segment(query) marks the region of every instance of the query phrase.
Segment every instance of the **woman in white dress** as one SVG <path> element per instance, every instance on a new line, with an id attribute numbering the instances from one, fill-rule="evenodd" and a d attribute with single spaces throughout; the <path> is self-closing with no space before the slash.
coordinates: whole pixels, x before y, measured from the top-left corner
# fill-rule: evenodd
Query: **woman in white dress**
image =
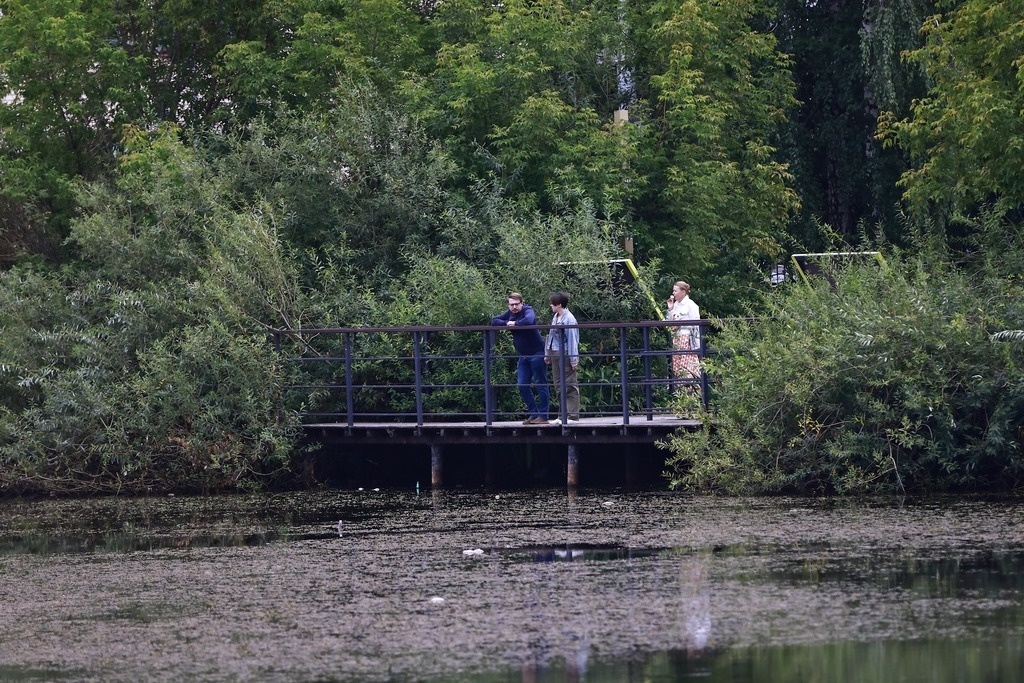
<path id="1" fill-rule="evenodd" d="M 674 349 L 681 353 L 675 353 L 672 358 L 673 376 L 678 380 L 697 380 L 700 376 L 699 356 L 696 352 L 700 350 L 701 330 L 700 325 L 681 325 L 672 328 Z M 672 295 L 667 299 L 667 320 L 700 320 L 699 306 L 689 298 L 690 285 L 682 280 L 673 285 Z"/>

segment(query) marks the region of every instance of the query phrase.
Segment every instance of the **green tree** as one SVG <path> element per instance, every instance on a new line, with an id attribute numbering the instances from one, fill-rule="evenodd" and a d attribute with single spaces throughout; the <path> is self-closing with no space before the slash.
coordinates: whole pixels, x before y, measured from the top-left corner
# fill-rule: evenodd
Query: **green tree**
<path id="1" fill-rule="evenodd" d="M 880 110 L 908 111 L 911 99 L 925 92 L 919 69 L 900 60 L 901 52 L 921 45 L 918 31 L 928 10 L 926 0 L 886 0 L 860 4 L 831 2 L 806 3 L 798 0 L 781 5 L 779 35 L 782 49 L 793 55 L 797 103 L 783 132 L 783 154 L 789 162 L 801 200 L 801 212 L 790 231 L 803 250 L 818 251 L 824 242 L 817 223 L 823 223 L 850 243 L 858 241 L 865 224 L 880 225 L 894 242 L 900 243 L 900 193 L 895 183 L 906 168 L 906 157 L 900 150 L 885 147 L 874 137 Z"/>
<path id="2" fill-rule="evenodd" d="M 909 60 L 923 69 L 931 83 L 927 94 L 914 102 L 909 118 L 892 111 L 885 116 L 880 132 L 886 143 L 898 145 L 909 153 L 913 164 L 900 181 L 910 207 L 920 215 L 943 216 L 950 212 L 973 209 L 980 203 L 995 201 L 1005 210 L 1017 210 L 1024 202 L 1024 184 L 1016 162 L 1024 145 L 1024 121 L 1019 114 L 1024 106 L 1024 89 L 1020 76 L 1024 39 L 1024 26 L 1020 2 L 967 0 L 937 3 L 945 12 L 928 18 L 923 25 L 925 45 L 909 54 Z"/>
<path id="3" fill-rule="evenodd" d="M 534 3 L 517 1 L 490 6 L 457 2 L 440 4 L 431 19 L 439 39 L 434 70 L 411 79 L 405 90 L 412 109 L 433 137 L 441 139 L 458 165 L 463 186 L 471 186 L 477 178 L 496 177 L 508 193 L 529 196 L 544 210 L 556 211 L 584 196 L 606 216 L 623 216 L 643 179 L 632 162 L 638 154 L 637 135 L 612 125 L 612 112 L 626 99 L 619 82 L 622 71 L 622 30 L 618 21 L 619 3 L 602 2 L 579 4 L 562 2 Z"/>
<path id="4" fill-rule="evenodd" d="M 415 73 L 430 68 L 430 27 L 414 6 L 402 0 L 335 0 L 328 2 L 305 0 L 301 2 L 277 3 L 268 7 L 266 20 L 277 28 L 271 38 L 255 34 L 251 39 L 238 39 L 226 44 L 217 61 L 218 70 L 230 88 L 236 114 L 245 119 L 275 111 L 283 104 L 290 108 L 325 110 L 348 107 L 353 113 L 366 106 L 373 106 L 373 101 L 361 102 L 337 97 L 336 88 L 346 82 L 371 82 L 379 93 L 387 95 L 393 92 L 410 72 Z"/>
<path id="5" fill-rule="evenodd" d="M 249 40 L 276 41 L 278 25 L 266 19 L 263 3 L 235 0 L 215 4 L 191 1 L 168 3 L 61 0 L 1 0 L 0 5 L 0 89 L 5 98 L 0 107 L 0 195 L 23 220 L 12 226 L 1 226 L 19 246 L 54 256 L 75 212 L 75 185 L 95 180 L 112 172 L 125 126 L 167 122 L 199 128 L 221 122 L 239 104 L 221 74 L 220 55 L 229 44 Z"/>
<path id="6" fill-rule="evenodd" d="M 297 274 L 276 236 L 274 212 L 258 205 L 239 206 L 222 179 L 177 140 L 173 130 L 133 136 L 121 159 L 117 184 L 93 183 L 81 200 L 86 215 L 73 224 L 71 237 L 82 259 L 49 276 L 21 266 L 5 273 L 0 284 L 3 368 L 0 374 L 0 487 L 9 491 L 95 492 L 256 488 L 269 478 L 285 472 L 294 443 L 294 416 L 282 411 L 279 394 L 285 372 L 260 330 L 302 317 Z"/>
<path id="7" fill-rule="evenodd" d="M 719 3 L 692 0 L 682 3 L 653 3 L 636 23 L 636 38 L 649 44 L 644 58 L 647 81 L 638 83 L 639 95 L 649 98 L 654 113 L 650 124 L 658 128 L 656 148 L 647 152 L 653 175 L 650 192 L 639 200 L 636 216 L 651 227 L 647 238 L 661 246 L 664 263 L 697 286 L 716 283 L 701 296 L 710 309 L 725 313 L 748 297 L 751 278 L 761 279 L 751 269 L 759 260 L 777 258 L 787 222 L 798 206 L 789 171 L 770 143 L 794 101 L 789 59 L 779 51 L 773 34 L 754 28 L 770 8 L 758 2 Z"/>
<path id="8" fill-rule="evenodd" d="M 403 246 L 431 249 L 438 245 L 438 230 L 452 199 L 448 188 L 453 171 L 452 162 L 410 117 L 388 103 L 371 84 L 336 88 L 334 95 L 352 105 L 321 114 L 279 110 L 270 119 L 243 125 L 229 135 L 211 134 L 203 145 L 210 164 L 215 165 L 243 202 L 261 201 L 276 207 L 287 207 L 280 226 L 280 238 L 293 248 L 320 251 L 343 248 L 351 257 L 367 283 L 385 281 L 404 270 L 399 256 Z"/>
<path id="9" fill-rule="evenodd" d="M 64 235 L 74 204 L 75 179 L 98 179 L 108 166 L 122 126 L 139 114 L 144 92 L 140 86 L 143 62 L 112 41 L 118 17 L 109 2 L 83 3 L 73 0 L 4 0 L 0 5 L 0 91 L 6 95 L 0 110 L 0 192 L 7 202 L 37 209 L 23 215 L 35 225 L 3 226 L 10 230 L 43 235 L 34 242 L 37 248 L 51 255 Z"/>

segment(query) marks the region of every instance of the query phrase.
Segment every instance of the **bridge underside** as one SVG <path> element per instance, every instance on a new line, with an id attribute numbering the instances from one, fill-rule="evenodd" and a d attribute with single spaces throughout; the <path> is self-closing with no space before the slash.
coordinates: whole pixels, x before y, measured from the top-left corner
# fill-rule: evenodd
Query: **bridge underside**
<path id="1" fill-rule="evenodd" d="M 530 443 L 541 444 L 640 444 L 656 442 L 677 431 L 694 431 L 702 425 L 699 421 L 670 415 L 640 416 L 626 420 L 620 415 L 601 417 L 583 417 L 579 422 L 566 425 L 524 425 L 519 421 L 493 422 L 489 425 L 482 422 L 427 422 L 423 424 L 389 422 L 367 423 L 316 423 L 303 426 L 310 440 L 334 444 L 400 444 L 437 446 L 471 444 Z"/>

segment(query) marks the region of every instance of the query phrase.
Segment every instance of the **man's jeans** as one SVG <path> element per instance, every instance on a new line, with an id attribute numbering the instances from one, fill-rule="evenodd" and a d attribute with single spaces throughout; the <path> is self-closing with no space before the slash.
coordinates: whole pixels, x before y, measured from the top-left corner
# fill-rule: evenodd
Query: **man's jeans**
<path id="1" fill-rule="evenodd" d="M 550 403 L 550 393 L 546 374 L 546 365 L 544 361 L 544 352 L 542 351 L 531 356 L 521 356 L 518 361 L 517 368 L 517 382 L 520 393 L 525 403 L 528 416 L 533 417 L 548 418 Z M 536 400 L 534 396 L 534 387 L 537 395 Z"/>

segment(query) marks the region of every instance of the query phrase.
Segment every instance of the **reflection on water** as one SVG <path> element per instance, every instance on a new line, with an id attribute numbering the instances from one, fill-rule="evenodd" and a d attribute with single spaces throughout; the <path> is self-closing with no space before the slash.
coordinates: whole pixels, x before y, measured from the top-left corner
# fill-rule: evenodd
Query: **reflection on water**
<path id="1" fill-rule="evenodd" d="M 502 493 L 329 491 L 312 493 L 214 498 L 0 502 L 0 680 L 172 680 L 503 681 L 784 681 L 1015 681 L 1024 656 L 1024 513 L 1016 502 L 943 501 L 927 502 L 699 498 L 663 493 L 531 491 Z"/>
<path id="2" fill-rule="evenodd" d="M 127 553 L 147 550 L 258 546 L 270 543 L 332 538 L 339 535 L 339 524 L 318 524 L 321 515 L 316 508 L 289 509 L 286 498 L 267 496 L 241 496 L 235 499 L 215 498 L 169 498 L 138 499 L 89 499 L 78 501 L 36 501 L 17 506 L 8 501 L 6 513 L 18 515 L 0 520 L 0 554 L 52 554 L 104 552 Z M 0 507 L 0 516 L 6 508 Z"/>
<path id="3" fill-rule="evenodd" d="M 475 683 L 557 683 L 585 681 L 592 683 L 671 683 L 696 680 L 715 683 L 807 683 L 811 681 L 853 683 L 876 683 L 894 681 L 902 683 L 958 683 L 979 681 L 1012 682 L 1021 680 L 1021 644 L 1018 636 L 999 640 L 922 640 L 831 643 L 813 646 L 788 646 L 735 649 L 711 653 L 674 650 L 649 654 L 614 662 L 596 662 L 581 672 L 575 662 L 558 662 L 545 668 L 527 667 L 520 671 L 486 674 L 460 680 Z"/>
<path id="4" fill-rule="evenodd" d="M 216 534 L 194 533 L 177 535 L 149 536 L 146 529 L 125 529 L 116 531 L 112 530 L 101 533 L 73 533 L 56 537 L 48 533 L 28 533 L 5 538 L 0 545 L 0 554 L 44 554 L 106 552 L 118 552 L 122 553 L 170 548 L 192 548 L 258 546 L 271 542 L 290 538 L 287 534 L 272 530 L 256 533 L 224 533 Z"/>
<path id="5" fill-rule="evenodd" d="M 617 546 L 608 546 L 569 544 L 559 547 L 496 548 L 491 551 L 498 553 L 511 560 L 539 562 L 591 561 L 609 561 L 641 558 L 658 554 L 665 549 L 636 548 Z"/>

